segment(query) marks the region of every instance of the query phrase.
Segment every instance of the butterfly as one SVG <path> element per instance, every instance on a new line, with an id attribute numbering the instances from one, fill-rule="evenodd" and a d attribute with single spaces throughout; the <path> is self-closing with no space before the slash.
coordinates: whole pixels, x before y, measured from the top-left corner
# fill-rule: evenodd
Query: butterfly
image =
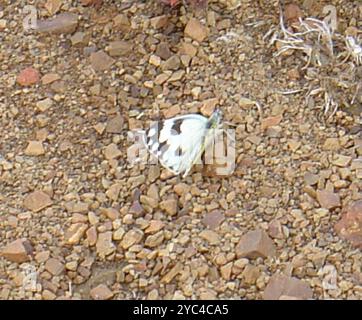
<path id="1" fill-rule="evenodd" d="M 144 133 L 142 137 L 143 143 L 149 152 L 156 157 L 163 166 L 176 175 L 183 173 L 183 177 L 187 176 L 195 163 L 200 159 L 204 151 L 212 142 L 216 133 L 221 128 L 221 111 L 217 108 L 209 118 L 203 116 L 198 114 L 191 114 L 179 116 L 161 121 L 154 122 Z"/>

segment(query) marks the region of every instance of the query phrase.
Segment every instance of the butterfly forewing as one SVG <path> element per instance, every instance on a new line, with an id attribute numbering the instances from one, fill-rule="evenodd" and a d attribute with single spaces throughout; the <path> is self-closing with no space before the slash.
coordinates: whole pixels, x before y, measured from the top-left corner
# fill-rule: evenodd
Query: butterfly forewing
<path id="1" fill-rule="evenodd" d="M 158 158 L 161 164 L 172 172 L 176 174 L 188 171 L 192 166 L 202 146 L 204 140 L 204 136 L 208 121 L 208 119 L 200 115 L 194 114 L 186 115 L 162 121 L 154 122 L 151 126 L 145 133 L 145 144 L 149 151 Z"/>

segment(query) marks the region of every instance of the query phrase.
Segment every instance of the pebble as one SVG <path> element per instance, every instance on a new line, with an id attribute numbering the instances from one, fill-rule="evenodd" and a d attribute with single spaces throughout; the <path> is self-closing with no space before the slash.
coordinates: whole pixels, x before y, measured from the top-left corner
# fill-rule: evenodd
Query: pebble
<path id="1" fill-rule="evenodd" d="M 341 148 L 340 143 L 338 138 L 327 138 L 324 143 L 323 146 L 323 150 L 330 151 L 336 151 L 340 149 Z"/>
<path id="2" fill-rule="evenodd" d="M 22 70 L 17 77 L 17 81 L 20 85 L 25 86 L 30 86 L 39 82 L 40 78 L 40 76 L 39 71 L 32 67 L 29 67 Z"/>
<path id="3" fill-rule="evenodd" d="M 162 59 L 165 60 L 169 59 L 172 55 L 172 53 L 169 47 L 169 44 L 165 42 L 160 42 L 157 46 L 155 53 L 158 56 Z"/>
<path id="4" fill-rule="evenodd" d="M 160 209 L 165 211 L 168 215 L 173 216 L 177 214 L 178 210 L 177 200 L 175 199 L 168 199 L 170 200 L 165 200 L 160 203 Z"/>
<path id="5" fill-rule="evenodd" d="M 204 219 L 203 217 L 202 222 L 203 224 L 211 229 L 215 229 L 216 228 L 225 220 L 225 216 L 222 214 L 220 210 L 214 210 L 209 213 L 205 214 Z"/>
<path id="6" fill-rule="evenodd" d="M 124 56 L 128 55 L 133 51 L 133 47 L 132 42 L 120 40 L 116 41 L 111 42 L 107 48 L 107 52 L 108 52 L 110 56 L 115 57 L 120 56 Z"/>
<path id="7" fill-rule="evenodd" d="M 108 300 L 112 298 L 114 294 L 113 293 L 105 284 L 101 284 L 90 290 L 90 295 L 93 300 Z"/>
<path id="8" fill-rule="evenodd" d="M 36 107 L 40 110 L 38 111 L 44 112 L 48 110 L 52 105 L 53 102 L 52 101 L 50 98 L 45 98 L 47 99 L 42 100 L 38 102 L 37 101 Z"/>
<path id="9" fill-rule="evenodd" d="M 47 85 L 52 83 L 60 79 L 60 76 L 56 73 L 48 73 L 44 75 L 43 75 L 41 79 L 41 81 L 43 85 Z"/>
<path id="10" fill-rule="evenodd" d="M 274 274 L 270 279 L 265 289 L 264 294 L 264 300 L 279 300 L 281 296 L 295 297 L 295 298 L 304 300 L 308 299 L 312 299 L 313 295 L 313 291 L 307 283 L 303 281 L 293 277 L 289 277 L 281 274 Z"/>
<path id="11" fill-rule="evenodd" d="M 250 265 L 246 265 L 242 273 L 242 277 L 244 281 L 247 285 L 254 285 L 259 277 L 260 275 L 260 270 L 258 266 Z"/>
<path id="12" fill-rule="evenodd" d="M 72 43 L 73 46 L 82 45 L 82 44 L 86 44 L 87 40 L 86 34 L 83 32 L 76 32 L 70 39 Z"/>
<path id="13" fill-rule="evenodd" d="M 208 244 L 214 245 L 218 245 L 220 242 L 220 236 L 215 232 L 211 230 L 204 230 L 200 232 L 199 235 L 200 238 L 204 239 L 210 243 Z"/>
<path id="14" fill-rule="evenodd" d="M 121 156 L 122 155 L 122 151 L 119 150 L 116 144 L 112 143 L 111 142 L 104 150 L 104 152 L 105 158 L 109 160 L 117 158 Z"/>
<path id="15" fill-rule="evenodd" d="M 179 262 L 177 262 L 175 266 L 162 278 L 161 279 L 161 283 L 165 283 L 167 284 L 169 283 L 181 272 L 182 268 L 182 264 Z"/>
<path id="16" fill-rule="evenodd" d="M 41 141 L 29 141 L 28 145 L 24 152 L 26 156 L 39 156 L 45 154 L 45 150 Z"/>
<path id="17" fill-rule="evenodd" d="M 145 246 L 152 248 L 159 247 L 157 246 L 161 245 L 165 238 L 164 235 L 163 231 L 160 231 L 155 234 L 148 236 L 145 241 Z"/>
<path id="18" fill-rule="evenodd" d="M 110 68 L 115 61 L 114 59 L 109 56 L 108 55 L 108 54 L 101 50 L 90 54 L 90 61 L 92 66 L 95 71 L 102 71 L 110 69 Z"/>
<path id="19" fill-rule="evenodd" d="M 121 243 L 120 241 L 120 246 L 124 249 L 126 250 L 127 249 L 135 244 L 137 244 L 142 240 L 143 236 L 144 235 L 142 231 L 138 229 L 133 229 L 126 232 L 126 233 L 123 237 Z"/>
<path id="20" fill-rule="evenodd" d="M 113 253 L 116 249 L 115 245 L 112 241 L 112 232 L 110 231 L 106 231 L 108 232 L 99 233 L 98 238 L 96 244 L 96 249 L 97 253 L 100 257 L 104 259 L 107 256 Z"/>
<path id="21" fill-rule="evenodd" d="M 269 118 L 262 119 L 261 124 L 261 129 L 264 130 L 271 127 L 275 126 L 279 124 L 283 118 L 283 116 L 281 115 L 276 115 L 278 116 L 267 117 Z"/>
<path id="22" fill-rule="evenodd" d="M 114 208 L 102 208 L 100 212 L 111 220 L 113 221 L 119 218 L 120 216 L 120 212 Z"/>
<path id="23" fill-rule="evenodd" d="M 218 99 L 216 98 L 211 98 L 204 101 L 203 100 L 203 104 L 200 110 L 203 115 L 209 117 L 210 117 L 213 112 L 214 112 L 216 107 L 218 104 Z"/>
<path id="24" fill-rule="evenodd" d="M 269 223 L 268 228 L 268 234 L 273 238 L 279 239 L 283 239 L 284 237 L 282 225 L 279 220 L 275 219 L 274 219 Z"/>
<path id="25" fill-rule="evenodd" d="M 185 36 L 192 38 L 192 39 L 198 41 L 200 44 L 208 35 L 208 31 L 206 27 L 201 24 L 199 20 L 193 18 L 188 21 L 184 31 Z"/>
<path id="26" fill-rule="evenodd" d="M 342 217 L 339 222 L 335 223 L 335 229 L 338 234 L 341 238 L 345 239 L 351 242 L 353 246 L 362 249 L 362 200 L 358 200 L 350 205 L 346 208 L 344 208 L 343 212 Z"/>
<path id="27" fill-rule="evenodd" d="M 34 212 L 38 212 L 47 207 L 52 205 L 52 201 L 48 194 L 47 194 L 42 191 L 34 191 L 26 196 L 23 203 L 24 207 Z"/>
<path id="28" fill-rule="evenodd" d="M 88 227 L 87 228 L 87 224 L 83 223 L 74 223 L 76 224 L 72 224 L 65 233 L 65 239 L 67 243 L 72 245 L 76 244 L 80 243 L 79 242 L 83 237 Z"/>
<path id="29" fill-rule="evenodd" d="M 327 190 L 317 190 L 316 194 L 317 198 L 318 201 L 321 206 L 322 207 L 328 209 L 332 209 L 340 206 L 341 205 L 340 200 L 340 198 L 338 194 Z"/>
<path id="30" fill-rule="evenodd" d="M 351 162 L 352 161 L 352 157 L 348 156 L 341 155 L 337 155 L 335 159 L 331 163 L 339 167 L 344 167 L 348 166 Z"/>
<path id="31" fill-rule="evenodd" d="M 159 231 L 164 228 L 165 224 L 165 223 L 160 220 L 151 220 L 149 225 L 145 230 L 145 234 L 154 233 L 158 232 Z"/>
<path id="32" fill-rule="evenodd" d="M 168 16 L 166 15 L 162 15 L 160 16 L 154 17 L 150 19 L 151 26 L 156 29 L 164 28 L 167 25 L 168 21 Z"/>
<path id="33" fill-rule="evenodd" d="M 238 258 L 245 257 L 252 259 L 256 259 L 258 257 L 266 258 L 267 257 L 276 255 L 276 248 L 273 241 L 269 237 L 263 230 L 258 229 L 258 230 L 251 231 L 242 236 L 239 242 L 236 247 L 236 254 Z"/>
<path id="34" fill-rule="evenodd" d="M 86 232 L 87 241 L 90 247 L 96 245 L 98 237 L 97 230 L 95 226 L 91 226 Z"/>
<path id="35" fill-rule="evenodd" d="M 30 255 L 32 254 L 33 250 L 33 249 L 30 243 L 27 239 L 18 239 L 6 245 L 0 252 L 0 255 L 7 259 L 7 260 L 18 263 L 22 263 L 30 260 Z"/>
<path id="36" fill-rule="evenodd" d="M 64 264 L 59 261 L 60 260 L 53 258 L 49 258 L 51 259 L 48 259 L 44 266 L 46 270 L 52 274 L 52 275 L 57 276 L 61 274 L 65 269 L 65 268 Z"/>
<path id="37" fill-rule="evenodd" d="M 43 20 L 37 20 L 37 26 L 36 31 L 43 33 L 60 34 L 69 34 L 73 33 L 76 29 L 78 25 L 78 15 L 73 13 L 65 12 L 59 14 L 54 18 Z"/>
<path id="38" fill-rule="evenodd" d="M 162 71 L 171 70 L 178 70 L 180 67 L 181 63 L 180 59 L 177 55 L 173 55 L 165 61 L 161 63 L 161 67 Z"/>

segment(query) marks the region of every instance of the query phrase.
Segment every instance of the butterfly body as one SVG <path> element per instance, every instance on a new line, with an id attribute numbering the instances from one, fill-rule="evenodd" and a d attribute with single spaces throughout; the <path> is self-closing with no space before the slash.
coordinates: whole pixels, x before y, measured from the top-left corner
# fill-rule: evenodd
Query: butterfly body
<path id="1" fill-rule="evenodd" d="M 216 130 L 220 127 L 221 119 L 221 110 L 217 110 L 208 118 L 198 114 L 192 114 L 184 115 L 158 122 L 153 123 L 150 128 L 145 131 L 143 137 L 143 141 L 149 152 L 155 156 L 159 160 L 162 165 L 175 174 L 183 173 L 183 177 L 187 176 L 193 166 L 200 158 L 205 149 L 209 146 L 213 139 Z"/>

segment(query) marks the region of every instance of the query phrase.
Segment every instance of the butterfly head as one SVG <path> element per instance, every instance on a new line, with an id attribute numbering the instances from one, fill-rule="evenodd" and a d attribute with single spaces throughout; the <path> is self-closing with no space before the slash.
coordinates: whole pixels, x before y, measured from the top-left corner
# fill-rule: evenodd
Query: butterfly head
<path id="1" fill-rule="evenodd" d="M 218 128 L 221 122 L 222 117 L 222 113 L 220 109 L 216 109 L 211 115 L 209 119 L 208 118 L 208 122 L 207 126 L 209 129 L 213 129 Z"/>

